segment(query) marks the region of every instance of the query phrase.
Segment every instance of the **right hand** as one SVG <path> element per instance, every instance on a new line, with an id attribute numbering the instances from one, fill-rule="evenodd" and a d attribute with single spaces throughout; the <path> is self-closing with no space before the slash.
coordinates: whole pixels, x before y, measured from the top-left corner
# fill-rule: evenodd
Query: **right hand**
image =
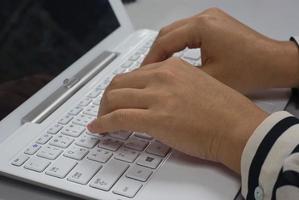
<path id="1" fill-rule="evenodd" d="M 162 29 L 161 30 L 149 53 L 145 59 L 143 65 L 162 61 L 167 59 L 174 53 L 182 50 L 187 47 L 192 48 L 201 48 L 203 70 L 220 81 L 241 92 L 246 93 L 261 89 L 279 87 L 294 87 L 299 86 L 299 56 L 298 49 L 294 43 L 289 41 L 285 42 L 277 41 L 266 37 L 256 32 L 217 8 L 213 8 L 207 10 L 202 13 L 192 17 L 178 21 Z"/>

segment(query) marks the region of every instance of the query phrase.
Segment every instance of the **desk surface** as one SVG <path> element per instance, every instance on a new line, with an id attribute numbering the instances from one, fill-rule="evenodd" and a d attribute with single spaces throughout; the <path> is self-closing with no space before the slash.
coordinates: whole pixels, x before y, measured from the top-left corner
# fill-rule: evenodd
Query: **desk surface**
<path id="1" fill-rule="evenodd" d="M 128 5 L 127 9 L 130 16 L 136 29 L 145 28 L 153 29 L 157 30 L 161 27 L 175 20 L 196 14 L 205 9 L 211 7 L 216 6 L 223 9 L 241 21 L 247 24 L 258 31 L 274 38 L 287 40 L 290 35 L 299 35 L 299 14 L 298 9 L 299 5 L 299 1 L 293 0 L 249 0 L 230 1 L 226 0 L 221 1 L 215 0 L 162 0 L 137 0 L 137 2 Z M 0 200 L 19 200 L 21 196 L 22 199 L 39 200 L 41 199 L 46 200 L 70 200 L 75 198 L 45 189 L 37 187 L 0 176 Z M 287 110 L 299 117 L 299 112 L 294 103 L 292 103 L 288 106 Z"/>

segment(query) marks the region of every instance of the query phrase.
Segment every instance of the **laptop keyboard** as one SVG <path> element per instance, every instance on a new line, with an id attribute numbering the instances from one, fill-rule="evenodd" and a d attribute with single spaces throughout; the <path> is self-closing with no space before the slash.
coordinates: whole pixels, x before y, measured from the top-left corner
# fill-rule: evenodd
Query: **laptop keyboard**
<path id="1" fill-rule="evenodd" d="M 10 163 L 14 166 L 22 167 L 26 170 L 30 170 L 40 174 L 44 174 L 88 187 L 109 192 L 129 198 L 133 198 L 155 172 L 171 150 L 169 147 L 161 143 L 145 133 L 126 131 L 119 131 L 100 135 L 92 134 L 86 129 L 86 125 L 96 118 L 100 102 L 105 88 L 116 74 L 127 72 L 139 67 L 145 55 L 148 51 L 153 41 L 154 40 L 150 40 L 118 68 L 113 71 L 111 75 L 88 94 L 80 100 L 78 104 L 47 129 L 29 146 Z M 185 50 L 176 54 L 176 55 L 194 65 L 200 65 L 200 53 L 198 49 L 194 50 Z"/>

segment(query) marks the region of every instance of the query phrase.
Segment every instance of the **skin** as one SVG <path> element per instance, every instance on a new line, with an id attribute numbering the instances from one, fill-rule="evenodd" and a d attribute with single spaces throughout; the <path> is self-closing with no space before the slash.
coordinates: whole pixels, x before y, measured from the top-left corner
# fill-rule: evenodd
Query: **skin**
<path id="1" fill-rule="evenodd" d="M 266 88 L 277 87 L 291 87 L 299 85 L 299 56 L 297 47 L 291 42 L 279 42 L 266 37 L 254 31 L 218 9 L 210 9 L 198 15 L 178 21 L 162 29 L 141 68 L 134 71 L 116 76 L 105 91 L 100 108 L 98 118 L 89 124 L 88 128 L 91 132 L 98 133 L 121 130 L 130 130 L 148 133 L 169 146 L 193 156 L 222 163 L 235 172 L 240 173 L 240 162 L 243 149 L 256 127 L 269 115 L 259 108 L 240 92 L 245 93 Z M 201 48 L 203 66 L 199 69 L 194 67 L 180 59 L 170 57 L 174 53 L 187 47 L 192 48 Z"/>

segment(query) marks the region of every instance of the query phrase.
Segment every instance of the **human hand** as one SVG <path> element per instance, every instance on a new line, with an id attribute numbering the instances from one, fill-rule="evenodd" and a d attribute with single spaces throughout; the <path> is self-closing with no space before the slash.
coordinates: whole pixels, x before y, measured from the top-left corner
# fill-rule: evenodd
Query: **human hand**
<path id="1" fill-rule="evenodd" d="M 87 126 L 91 132 L 100 133 L 122 130 L 128 130 L 142 132 L 146 132 L 162 142 L 174 148 L 190 155 L 214 161 L 221 162 L 236 172 L 240 172 L 240 160 L 243 149 L 248 139 L 254 130 L 265 118 L 267 114 L 257 107 L 248 99 L 234 90 L 218 81 L 201 70 L 192 66 L 178 58 L 171 58 L 163 62 L 152 64 L 129 73 L 118 75 L 114 78 L 106 90 L 103 96 L 98 118 Z"/>
<path id="2" fill-rule="evenodd" d="M 279 87 L 294 87 L 299 86 L 299 56 L 298 49 L 294 43 L 289 41 L 283 42 L 274 40 L 262 35 L 251 29 L 217 8 L 213 8 L 207 10 L 202 13 L 192 17 L 178 21 L 161 29 L 159 34 L 143 64 L 147 64 L 161 61 L 167 59 L 175 52 L 182 50 L 187 47 L 192 48 L 201 48 L 202 61 L 203 65 L 202 70 L 231 87 L 241 92 L 246 93 L 261 89 Z"/>

